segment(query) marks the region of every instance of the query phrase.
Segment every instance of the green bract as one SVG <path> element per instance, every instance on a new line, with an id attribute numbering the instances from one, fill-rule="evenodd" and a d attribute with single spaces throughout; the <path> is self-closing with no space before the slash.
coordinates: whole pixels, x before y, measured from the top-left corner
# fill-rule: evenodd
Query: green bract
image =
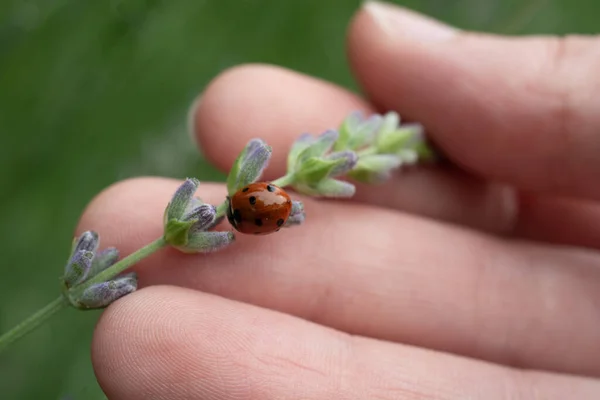
<path id="1" fill-rule="evenodd" d="M 351 151 L 342 151 L 330 153 L 339 136 L 338 132 L 329 130 L 316 137 L 305 134 L 299 137 L 297 141 L 293 144 L 288 156 L 288 167 L 287 176 L 292 177 L 291 184 L 296 190 L 302 193 L 314 196 L 335 197 L 341 197 L 350 192 L 346 189 L 341 191 L 330 190 L 331 181 L 338 182 L 331 178 L 345 174 L 353 168 L 357 160 L 357 154 Z"/>
<path id="2" fill-rule="evenodd" d="M 338 151 L 343 150 L 357 150 L 372 143 L 375 138 L 375 134 L 381 125 L 383 118 L 379 115 L 374 115 L 365 120 L 361 112 L 354 112 L 347 117 L 342 123 L 339 129 L 339 138 L 334 146 L 334 150 Z"/>
<path id="3" fill-rule="evenodd" d="M 358 181 L 366 183 L 379 183 L 385 181 L 389 176 L 392 170 L 396 169 L 403 163 L 399 156 L 388 154 L 375 154 L 361 157 L 355 167 L 349 174 L 350 176 Z"/>
<path id="4" fill-rule="evenodd" d="M 233 242 L 234 238 L 232 232 L 206 232 L 214 226 L 217 219 L 217 210 L 215 206 L 203 203 L 199 198 L 193 197 L 199 184 L 196 179 L 187 179 L 177 190 L 165 211 L 164 224 L 164 238 L 165 242 L 183 252 L 189 253 L 206 252 L 214 251 L 222 248 Z M 243 174 L 239 176 L 249 176 Z"/>

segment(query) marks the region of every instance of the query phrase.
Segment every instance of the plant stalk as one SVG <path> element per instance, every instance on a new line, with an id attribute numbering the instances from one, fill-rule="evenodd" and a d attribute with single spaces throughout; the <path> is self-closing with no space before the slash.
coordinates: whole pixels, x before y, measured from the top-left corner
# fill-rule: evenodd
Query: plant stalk
<path id="1" fill-rule="evenodd" d="M 7 332 L 0 336 L 0 353 L 6 349 L 11 344 L 31 332 L 42 324 L 52 316 L 69 305 L 68 301 L 65 297 L 61 296 L 56 299 L 17 325 Z"/>

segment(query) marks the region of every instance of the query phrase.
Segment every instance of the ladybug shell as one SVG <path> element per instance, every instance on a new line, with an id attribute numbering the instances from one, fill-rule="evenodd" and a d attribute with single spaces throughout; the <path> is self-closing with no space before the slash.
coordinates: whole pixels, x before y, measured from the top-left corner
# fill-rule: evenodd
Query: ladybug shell
<path id="1" fill-rule="evenodd" d="M 284 190 L 277 186 L 267 182 L 256 182 L 246 186 L 234 194 L 229 200 L 229 206 L 227 210 L 227 217 L 231 225 L 238 231 L 245 234 L 265 235 L 278 231 L 288 219 L 292 208 L 292 201 L 290 197 Z"/>

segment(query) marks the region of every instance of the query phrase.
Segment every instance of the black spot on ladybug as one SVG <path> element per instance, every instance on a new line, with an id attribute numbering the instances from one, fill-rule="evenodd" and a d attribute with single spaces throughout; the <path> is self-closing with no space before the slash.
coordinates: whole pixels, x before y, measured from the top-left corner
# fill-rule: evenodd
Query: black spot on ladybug
<path id="1" fill-rule="evenodd" d="M 285 222 L 284 220 L 280 218 L 280 220 L 279 218 L 276 222 L 277 226 L 281 227 L 284 223 Z"/>
<path id="2" fill-rule="evenodd" d="M 250 198 L 249 196 L 249 201 L 251 205 L 255 205 L 256 201 L 256 197 L 255 196 L 251 196 Z"/>
<path id="3" fill-rule="evenodd" d="M 276 190 L 274 186 L 269 184 L 268 186 L 267 184 L 267 190 L 270 192 L 274 192 Z"/>
<path id="4" fill-rule="evenodd" d="M 255 218 L 255 225 L 260 227 L 261 226 L 263 225 L 262 220 L 257 218 L 256 220 Z"/>
<path id="5" fill-rule="evenodd" d="M 246 187 L 242 190 L 242 192 L 246 192 L 250 189 L 247 187 Z"/>
<path id="6" fill-rule="evenodd" d="M 242 218 L 241 213 L 239 209 L 235 209 L 233 212 L 233 219 L 237 222 L 241 222 Z"/>
<path id="7" fill-rule="evenodd" d="M 279 228 L 274 231 L 276 232 L 280 231 L 280 228 Z"/>

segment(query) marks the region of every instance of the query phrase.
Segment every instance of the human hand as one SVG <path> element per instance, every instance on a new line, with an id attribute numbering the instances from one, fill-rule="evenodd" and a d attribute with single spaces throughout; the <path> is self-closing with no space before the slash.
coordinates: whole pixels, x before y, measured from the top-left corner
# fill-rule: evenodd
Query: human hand
<path id="1" fill-rule="evenodd" d="M 429 136 L 462 171 L 446 166 L 400 173 L 384 186 L 359 186 L 355 201 L 317 201 L 303 198 L 308 220 L 300 227 L 266 237 L 239 236 L 235 245 L 216 254 L 189 256 L 167 248 L 138 265 L 141 286 L 164 285 L 144 288 L 114 303 L 103 314 L 93 338 L 93 364 L 100 383 L 110 399 L 518 399 L 596 399 L 600 397 L 600 257 L 593 249 L 600 247 L 600 136 L 600 106 L 595 98 L 600 82 L 600 41 L 596 38 L 505 38 L 460 32 L 399 9 L 370 5 L 358 13 L 350 28 L 349 51 L 351 64 L 371 103 L 325 82 L 274 67 L 245 65 L 222 74 L 210 85 L 194 109 L 193 129 L 206 156 L 225 171 L 250 137 L 260 136 L 275 148 L 266 179 L 282 175 L 288 147 L 301 131 L 317 133 L 335 126 L 352 110 L 374 111 L 374 104 L 425 124 Z M 106 246 L 116 245 L 125 255 L 160 235 L 162 211 L 179 182 L 155 177 L 120 182 L 97 197 L 83 215 L 78 231 L 92 228 L 100 233 Z M 226 194 L 223 184 L 202 184 L 202 198 L 217 203 Z"/>

